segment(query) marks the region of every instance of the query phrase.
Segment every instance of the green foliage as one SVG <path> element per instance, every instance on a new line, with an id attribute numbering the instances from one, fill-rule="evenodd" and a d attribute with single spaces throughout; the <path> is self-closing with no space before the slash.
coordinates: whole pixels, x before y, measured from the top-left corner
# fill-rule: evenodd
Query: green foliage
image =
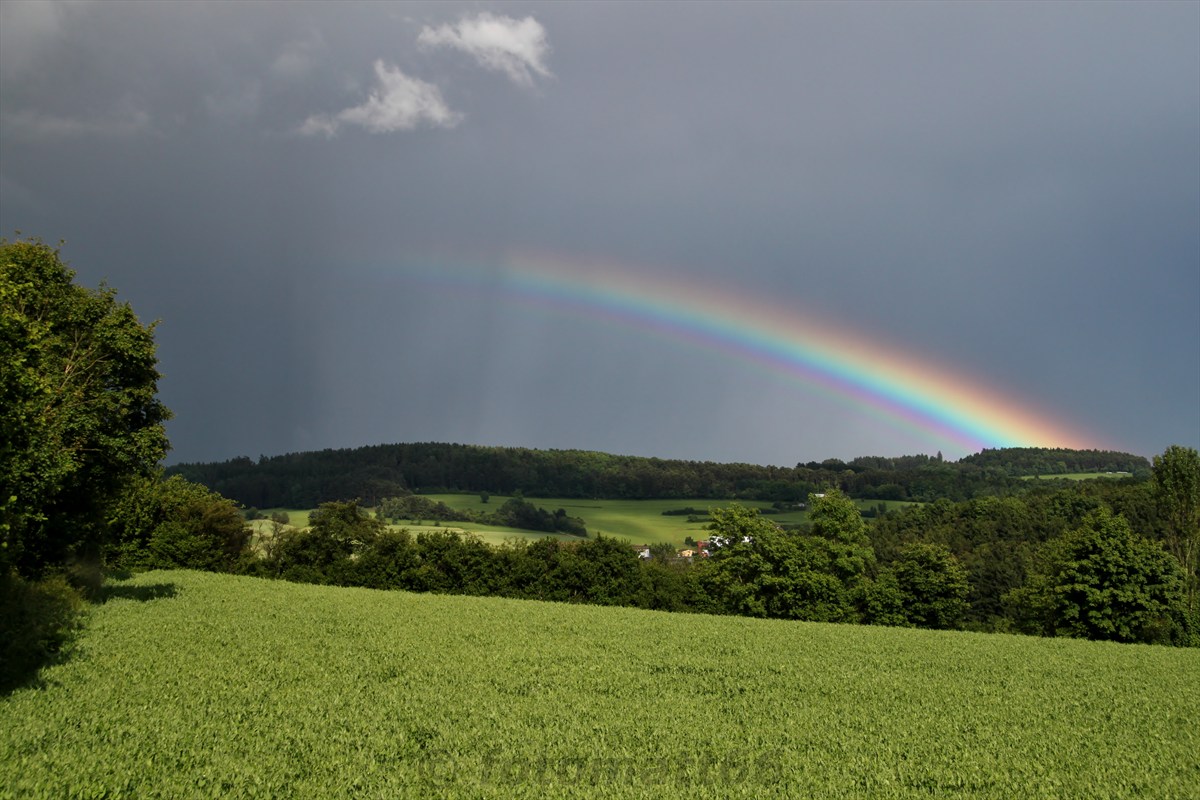
<path id="1" fill-rule="evenodd" d="M 853 540 L 858 529 L 839 506 L 844 497 L 833 498 L 823 520 L 825 536 L 806 536 L 784 531 L 753 509 L 737 506 L 711 510 L 710 540 L 715 549 L 700 578 L 717 609 L 737 615 L 825 621 L 852 621 L 855 615 L 850 588 L 842 576 L 859 577 L 853 567 L 860 562 L 846 553 L 861 556 L 859 544 L 849 545 L 846 540 Z"/>
<path id="2" fill-rule="evenodd" d="M 1020 626 L 1027 631 L 1047 635 L 1130 642 L 1166 642 L 1179 634 L 1183 608 L 1182 571 L 1178 562 L 1159 545 L 1135 534 L 1123 517 L 1113 515 L 1104 507 L 1088 515 L 1083 525 L 1042 546 L 1037 564 L 1026 585 L 1005 596 Z"/>
<path id="3" fill-rule="evenodd" d="M 1153 487 L 1158 514 L 1164 528 L 1164 540 L 1169 550 L 1179 562 L 1183 570 L 1189 618 L 1192 624 L 1200 628 L 1200 578 L 1198 572 L 1200 557 L 1200 456 L 1195 449 L 1174 445 L 1153 460 Z"/>
<path id="4" fill-rule="evenodd" d="M 842 582 L 852 586 L 872 569 L 875 563 L 875 554 L 867 533 L 867 526 L 855 503 L 837 489 L 830 489 L 821 496 L 813 495 L 809 498 L 811 533 L 828 541 L 833 561 L 833 572 Z"/>
<path id="5" fill-rule="evenodd" d="M 371 546 L 361 554 L 355 566 L 354 585 L 378 589 L 394 589 L 405 585 L 409 574 L 419 565 L 419 557 L 413 537 L 407 529 L 383 531 Z"/>
<path id="6" fill-rule="evenodd" d="M 970 589 L 965 571 L 947 547 L 937 544 L 917 542 L 905 547 L 892 567 L 907 621 L 919 627 L 942 629 L 957 627 L 968 609 L 967 599 Z"/>
<path id="7" fill-rule="evenodd" d="M 528 530 L 548 532 L 561 532 L 579 536 L 587 536 L 584 520 L 576 517 L 569 517 L 561 507 L 553 514 L 519 497 L 515 497 L 508 500 L 493 514 L 486 520 L 492 524 L 503 525 Z"/>
<path id="8" fill-rule="evenodd" d="M 1200 659 L 1194 650 L 1117 646 L 1107 643 L 653 613 L 630 609 L 319 587 L 194 572 L 153 572 L 114 586 L 114 599 L 94 609 L 70 660 L 47 669 L 43 689 L 17 691 L 0 703 L 0 795 L 24 798 L 112 797 L 185 798 L 572 798 L 576 800 L 824 798 L 1184 798 L 1196 795 L 1196 720 L 1200 714 Z"/>
<path id="9" fill-rule="evenodd" d="M 31 682 L 39 669 L 55 660 L 80 626 L 84 604 L 79 592 L 61 574 L 35 582 L 26 580 L 14 573 L 0 575 L 0 695 L 5 695 L 20 686 Z"/>
<path id="10" fill-rule="evenodd" d="M 112 289 L 89 290 L 73 284 L 74 275 L 60 260 L 58 251 L 37 241 L 0 242 L 0 573 L 14 566 L 25 576 L 35 576 L 75 558 L 94 559 L 105 537 L 104 515 L 129 478 L 149 473 L 166 452 L 167 442 L 163 425 L 170 412 L 158 401 L 156 359 L 151 326 L 142 326 L 128 305 L 117 301 Z"/>
<path id="11" fill-rule="evenodd" d="M 942 497 L 957 500 L 1014 490 L 1023 482 L 1015 476 L 1027 474 L 1019 465 L 1026 455 L 1021 448 L 992 451 L 953 464 L 927 455 L 857 458 L 848 464 L 835 460 L 797 464 L 794 468 L 647 458 L 574 450 L 542 450 L 431 443 L 411 443 L 282 455 L 253 461 L 245 456 L 221 463 L 177 465 L 171 469 L 251 507 L 312 507 L 323 501 L 346 498 L 398 496 L 409 491 L 514 494 L 519 491 L 530 497 L 605 499 L 757 500 L 795 504 L 822 486 L 836 486 L 854 498 L 929 501 Z M 1148 474 L 1149 465 L 1144 458 L 1127 454 L 1056 450 L 1054 459 L 1090 469 Z"/>
<path id="12" fill-rule="evenodd" d="M 376 507 L 376 514 L 378 518 L 391 521 L 406 520 L 469 521 L 476 519 L 476 515 L 468 511 L 455 510 L 445 504 L 420 495 L 407 494 L 381 499 Z"/>
<path id="13" fill-rule="evenodd" d="M 410 494 L 382 499 L 377 507 L 377 517 L 395 522 L 403 520 L 476 523 L 551 533 L 562 533 L 582 537 L 588 535 L 583 519 L 570 516 L 561 508 L 552 513 L 520 497 L 507 499 L 495 512 L 487 513 L 464 509 L 455 509 L 444 502 L 420 495 Z"/>
<path id="14" fill-rule="evenodd" d="M 131 480 L 112 513 L 110 520 L 113 540 L 107 549 L 106 559 L 111 566 L 126 569 L 164 568 L 188 568 L 215 571 L 229 571 L 235 568 L 243 557 L 250 533 L 242 515 L 231 501 L 199 485 L 175 475 L 167 479 L 156 475 Z"/>
<path id="15" fill-rule="evenodd" d="M 1007 609 L 1001 598 L 1023 584 L 1039 546 L 1082 524 L 1087 515 L 1106 505 L 1130 520 L 1138 520 L 1139 530 L 1153 530 L 1155 516 L 1148 484 L 1105 481 L 1059 487 L 1035 488 L 1016 496 L 979 498 L 957 503 L 944 499 L 931 503 L 903 508 L 875 520 L 869 533 L 882 567 L 893 564 L 904 547 L 917 541 L 946 546 L 968 573 L 970 607 L 963 621 L 967 626 L 978 630 L 1008 630 Z"/>
<path id="16" fill-rule="evenodd" d="M 309 527 L 305 529 L 277 530 L 278 539 L 266 567 L 267 572 L 295 582 L 355 584 L 353 558 L 370 550 L 377 542 L 385 529 L 384 524 L 370 516 L 356 501 L 324 503 L 309 515 Z"/>
<path id="17" fill-rule="evenodd" d="M 309 525 L 311 532 L 329 540 L 336 551 L 346 556 L 359 552 L 373 543 L 378 537 L 384 527 L 379 521 L 371 518 L 357 501 L 324 503 L 309 516 Z"/>
<path id="18" fill-rule="evenodd" d="M 863 622 L 867 624 L 891 626 L 911 626 L 911 622 L 905 606 L 905 596 L 901 589 L 895 573 L 889 569 L 884 569 L 877 577 L 864 580 L 859 586 L 857 592 L 857 599 L 862 615 Z"/>
<path id="19" fill-rule="evenodd" d="M 1108 473 L 1125 472 L 1145 475 L 1149 469 L 1149 463 L 1142 457 L 1120 452 L 1096 450 L 1076 450 L 1061 448 L 1018 447 L 1008 448 L 985 449 L 979 453 L 965 457 L 959 462 L 984 468 L 997 467 L 1014 476 L 1032 476 L 1077 473 Z"/>

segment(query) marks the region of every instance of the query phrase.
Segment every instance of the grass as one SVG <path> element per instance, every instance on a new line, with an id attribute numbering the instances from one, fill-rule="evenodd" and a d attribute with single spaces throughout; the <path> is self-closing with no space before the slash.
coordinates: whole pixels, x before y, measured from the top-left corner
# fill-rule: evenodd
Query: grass
<path id="1" fill-rule="evenodd" d="M 635 544 L 651 544 L 668 542 L 680 548 L 684 547 L 684 538 L 706 539 L 705 522 L 688 522 L 688 515 L 663 516 L 662 511 L 694 507 L 704 516 L 710 507 L 729 505 L 728 501 L 699 500 L 585 500 L 570 498 L 526 498 L 529 502 L 552 511 L 562 507 L 568 515 L 584 519 L 590 536 L 598 534 L 628 539 Z M 510 498 L 506 496 L 491 496 L 487 504 L 482 504 L 479 495 L 451 494 L 428 495 L 433 500 L 441 501 L 455 509 L 485 512 L 497 508 Z M 798 521 L 804 517 L 803 512 L 798 511 L 787 515 L 771 516 L 778 521 Z M 747 501 L 746 505 L 769 509 L 770 504 Z M 465 525 L 472 530 L 485 531 L 487 526 Z"/>
<path id="2" fill-rule="evenodd" d="M 764 509 L 771 508 L 770 502 L 699 499 L 684 500 L 582 500 L 575 498 L 530 498 L 529 502 L 552 511 L 562 507 L 570 516 L 583 517 L 590 535 L 600 534 L 629 540 L 635 544 L 669 543 L 678 548 L 685 548 L 685 538 L 700 540 L 707 537 L 704 521 L 688 522 L 688 515 L 663 516 L 662 511 L 693 507 L 703 515 L 712 507 L 725 507 L 733 503 Z M 540 539 L 550 534 L 502 526 L 446 521 L 437 526 L 426 520 L 407 520 L 390 527 L 406 528 L 412 532 L 435 531 L 472 532 L 486 542 L 497 545 L 513 539 Z M 448 493 L 423 495 L 433 500 L 442 502 L 454 509 L 481 512 L 494 511 L 510 497 L 502 495 L 491 495 L 487 504 L 482 502 L 479 494 Z M 262 513 L 268 517 L 274 511 L 285 510 L 289 516 L 289 524 L 295 527 L 306 527 L 311 509 L 265 509 Z M 770 519 L 782 524 L 800 523 L 807 519 L 806 511 L 792 510 L 782 514 L 771 514 Z M 271 530 L 269 519 L 250 522 L 258 541 L 269 535 Z M 856 500 L 863 510 L 885 503 L 890 508 L 913 504 L 899 501 Z M 577 541 L 578 537 L 553 534 L 554 538 L 566 541 Z"/>
<path id="3" fill-rule="evenodd" d="M 704 521 L 688 522 L 688 515 L 664 516 L 662 512 L 690 507 L 695 508 L 704 516 L 711 507 L 726 507 L 736 502 L 745 506 L 769 510 L 770 502 L 748 500 L 744 501 L 700 499 L 686 500 L 584 500 L 573 498 L 531 498 L 527 501 L 551 511 L 562 508 L 570 515 L 584 519 L 590 535 L 599 534 L 627 539 L 636 544 L 670 543 L 681 549 L 687 536 L 697 540 L 708 538 Z M 425 496 L 459 510 L 486 511 L 497 508 L 510 498 L 493 494 L 487 504 L 482 503 L 479 494 L 433 494 Z M 535 538 L 543 534 L 473 524 L 453 523 L 479 533 L 488 541 L 498 541 L 513 533 Z M 808 518 L 804 510 L 791 510 L 786 513 L 770 515 L 770 519 L 781 524 L 801 523 Z M 871 508 L 884 501 L 858 501 L 861 508 Z M 908 504 L 887 501 L 889 507 Z"/>
<path id="4" fill-rule="evenodd" d="M 0 797 L 313 797 L 616 798 L 949 797 L 1016 798 L 1193 797 L 1200 780 L 1200 652 L 1076 641 L 668 614 L 626 609 L 322 587 L 190 572 L 152 572 L 112 587 L 107 603 L 95 608 L 70 661 L 43 670 L 43 688 L 18 691 L 0 702 Z"/>

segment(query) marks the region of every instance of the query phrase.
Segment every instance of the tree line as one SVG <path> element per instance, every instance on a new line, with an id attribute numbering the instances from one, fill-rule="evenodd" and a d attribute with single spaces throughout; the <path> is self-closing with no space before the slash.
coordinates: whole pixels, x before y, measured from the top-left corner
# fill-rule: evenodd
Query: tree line
<path id="1" fill-rule="evenodd" d="M 355 501 L 325 503 L 311 516 L 311 526 L 300 530 L 278 526 L 261 553 L 242 562 L 239 570 L 249 574 L 302 582 L 640 607 L 649 609 L 838 622 L 863 622 L 943 628 L 957 627 L 965 611 L 968 588 L 965 573 L 946 547 L 924 544 L 904 548 L 890 567 L 879 570 L 864 521 L 851 500 L 835 490 L 813 499 L 811 527 L 803 534 L 784 531 L 755 510 L 738 505 L 710 510 L 710 559 L 679 559 L 671 546 L 657 547 L 644 559 L 627 541 L 601 536 L 572 543 L 556 539 L 516 540 L 494 547 L 473 536 L 444 531 L 411 531 L 389 527 Z"/>
<path id="2" fill-rule="evenodd" d="M 1146 502 L 1144 511 L 1162 516 L 1161 540 L 1141 535 L 1110 503 L 1121 496 L 1062 491 L 1035 494 L 1024 500 L 944 502 L 889 515 L 869 526 L 852 500 L 836 489 L 811 497 L 809 523 L 801 530 L 784 530 L 756 510 L 737 505 L 709 510 L 709 558 L 678 558 L 670 545 L 652 548 L 651 558 L 643 558 L 625 541 L 604 537 L 569 543 L 550 538 L 491 546 L 472 536 L 440 531 L 416 533 L 388 527 L 354 501 L 324 503 L 304 531 L 277 527 L 268 547 L 241 564 L 248 574 L 305 582 L 630 606 L 661 610 L 817 621 L 1003 632 L 1198 646 L 1196 572 L 1179 555 L 1195 548 L 1195 500 L 1200 458 L 1193 449 L 1173 448 L 1156 460 L 1154 481 L 1125 494 L 1127 512 Z M 1190 512 L 1193 527 L 1176 528 L 1166 516 Z M 1182 475 L 1190 495 L 1171 497 L 1171 482 Z"/>
<path id="3" fill-rule="evenodd" d="M 929 502 L 940 498 L 955 500 L 1020 491 L 1022 476 L 1084 471 L 1129 473 L 1145 478 L 1151 466 L 1145 458 L 1124 453 L 1036 448 L 989 450 L 953 463 L 931 456 L 864 457 L 845 462 L 834 459 L 785 467 L 648 458 L 577 450 L 544 450 L 435 443 L 408 443 L 297 453 L 252 460 L 245 456 L 223 462 L 178 464 L 167 469 L 250 507 L 312 508 L 326 501 L 357 497 L 372 505 L 381 498 L 411 493 L 487 492 L 542 497 L 629 499 L 739 499 L 797 503 L 829 486 L 856 498 Z"/>

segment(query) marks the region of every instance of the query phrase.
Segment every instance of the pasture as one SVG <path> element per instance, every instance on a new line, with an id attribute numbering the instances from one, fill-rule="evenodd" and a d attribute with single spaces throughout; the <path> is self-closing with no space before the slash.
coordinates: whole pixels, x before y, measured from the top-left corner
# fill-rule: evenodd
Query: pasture
<path id="1" fill-rule="evenodd" d="M 184 571 L 158 572 L 111 584 L 66 662 L 42 670 L 43 685 L 0 699 L 0 797 L 117 797 L 639 798 L 928 797 L 1023 798 L 1193 797 L 1200 780 L 1200 653 L 1161 647 L 673 614 L 626 609 L 324 587 Z"/>
<path id="2" fill-rule="evenodd" d="M 711 507 L 726 507 L 734 503 L 767 510 L 772 506 L 769 502 L 748 500 L 677 499 L 667 500 L 601 500 L 570 498 L 545 498 L 527 497 L 528 501 L 552 512 L 562 507 L 568 515 L 584 519 L 590 536 L 601 535 L 625 539 L 635 544 L 669 543 L 678 549 L 685 547 L 685 538 L 706 539 L 705 520 L 689 521 L 689 514 L 663 515 L 663 511 L 693 507 L 702 518 Z M 513 539 L 537 539 L 549 536 L 565 541 L 578 541 L 577 537 L 564 534 L 551 534 L 502 526 L 463 522 L 435 522 L 414 519 L 401 521 L 392 528 L 406 528 L 412 532 L 439 531 L 471 532 L 490 544 L 498 545 Z M 442 502 L 453 509 L 484 513 L 497 509 L 511 497 L 503 495 L 490 495 L 487 503 L 483 503 L 478 493 L 443 493 L 421 495 L 432 500 Z M 266 509 L 261 512 L 267 516 L 276 511 L 286 511 L 292 527 L 306 527 L 311 509 Z M 769 519 L 781 524 L 796 524 L 807 520 L 806 511 L 793 509 L 771 515 Z M 912 504 L 902 501 L 856 500 L 863 511 L 884 504 L 890 509 Z M 269 520 L 261 519 L 250 523 L 258 542 L 270 535 L 272 528 Z"/>
<path id="3" fill-rule="evenodd" d="M 568 515 L 584 519 L 589 533 L 625 539 L 635 544 L 669 543 L 681 549 L 687 537 L 697 540 L 708 538 L 704 520 L 690 521 L 687 514 L 664 515 L 662 511 L 671 511 L 692 507 L 703 517 L 711 507 L 727 507 L 733 503 L 770 511 L 770 502 L 747 500 L 679 499 L 659 500 L 604 500 L 569 498 L 545 498 L 527 497 L 529 502 L 553 512 L 561 507 Z M 482 503 L 479 494 L 430 494 L 425 496 L 456 509 L 483 512 L 496 509 L 510 498 L 502 495 L 491 495 L 487 504 Z M 478 533 L 486 542 L 499 543 L 508 538 L 539 538 L 547 534 L 471 523 L 444 523 L 440 530 L 456 527 Z M 795 524 L 807 520 L 806 511 L 794 509 L 768 517 L 779 524 Z M 865 509 L 884 503 L 890 508 L 909 504 L 895 501 L 858 501 L 860 508 Z M 403 525 L 414 531 L 431 528 L 409 521 Z M 574 540 L 569 536 L 559 536 L 565 540 Z"/>
<path id="4" fill-rule="evenodd" d="M 690 507 L 697 509 L 699 516 L 706 516 L 709 508 L 728 506 L 731 501 L 707 500 L 600 500 L 569 498 L 531 498 L 527 501 L 551 511 L 562 508 L 568 515 L 584 519 L 589 533 L 627 539 L 636 544 L 670 543 L 679 548 L 684 547 L 684 538 L 706 539 L 705 521 L 689 522 L 689 515 L 663 515 L 662 511 L 675 510 Z M 491 496 L 487 504 L 481 503 L 479 495 L 451 494 L 426 495 L 453 508 L 478 512 L 495 509 L 508 500 L 508 496 Z M 773 515 L 772 519 L 781 522 L 798 522 L 805 518 L 804 511 L 795 511 L 787 514 Z M 485 535 L 489 527 L 456 523 Z M 745 501 L 744 505 L 769 509 L 770 503 Z M 540 536 L 534 532 L 522 531 L 525 535 Z M 505 535 L 514 529 L 504 529 Z"/>

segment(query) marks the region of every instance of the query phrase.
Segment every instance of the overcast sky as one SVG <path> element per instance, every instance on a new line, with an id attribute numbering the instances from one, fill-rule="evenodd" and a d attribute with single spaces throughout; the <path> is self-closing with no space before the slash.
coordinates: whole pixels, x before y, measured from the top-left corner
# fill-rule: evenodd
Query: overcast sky
<path id="1" fill-rule="evenodd" d="M 0 232 L 56 241 L 85 286 L 107 281 L 156 329 L 174 463 L 398 441 L 449 441 L 789 465 L 828 458 L 955 450 L 953 444 L 873 415 L 837 396 L 720 351 L 605 319 L 524 304 L 482 282 L 456 290 L 436 278 L 463 270 L 502 276 L 528 254 L 562 265 L 618 265 L 623 272 L 796 308 L 902 350 L 1086 432 L 1092 445 L 1154 455 L 1173 443 L 1200 447 L 1200 3 L 349 3 L 21 2 L 0 2 Z"/>

